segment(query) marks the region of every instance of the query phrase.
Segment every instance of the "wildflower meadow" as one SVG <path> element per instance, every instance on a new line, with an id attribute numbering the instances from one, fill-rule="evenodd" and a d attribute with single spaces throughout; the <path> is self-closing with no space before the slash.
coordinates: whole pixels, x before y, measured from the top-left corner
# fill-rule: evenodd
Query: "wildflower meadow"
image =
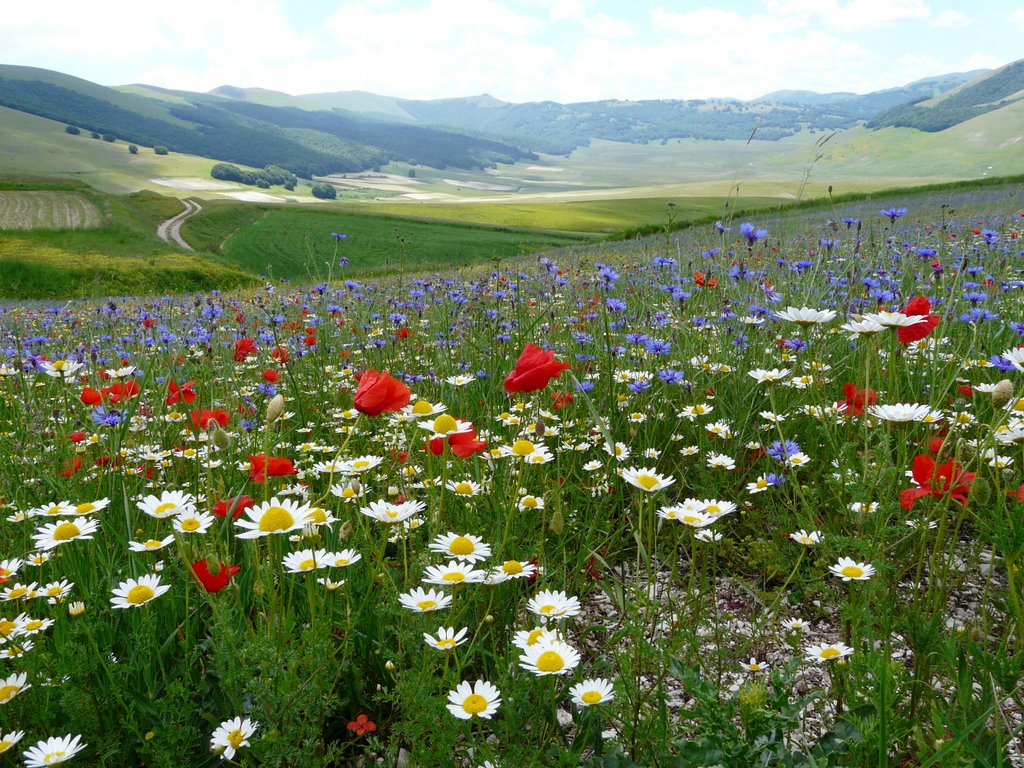
<path id="1" fill-rule="evenodd" d="M 451 271 L 358 278 L 359 239 L 324 231 L 326 260 L 306 287 L 268 281 L 263 291 L 4 307 L 0 326 L 0 765 L 191 766 L 736 766 L 1007 766 L 1021 763 L 1024 522 L 1024 206 L 1018 187 L 1006 187 L 968 213 L 912 202 L 734 220 L 594 253 L 567 250 Z"/>

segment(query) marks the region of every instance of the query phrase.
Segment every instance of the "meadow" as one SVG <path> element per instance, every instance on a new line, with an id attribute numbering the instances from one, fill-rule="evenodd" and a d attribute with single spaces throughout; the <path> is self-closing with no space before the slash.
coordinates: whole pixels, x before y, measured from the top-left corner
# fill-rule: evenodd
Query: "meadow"
<path id="1" fill-rule="evenodd" d="M 410 233 L 403 257 L 385 256 L 386 275 L 351 271 L 363 257 L 357 217 L 291 231 L 296 243 L 309 236 L 309 284 L 267 278 L 261 290 L 215 290 L 189 296 L 7 306 L 0 316 L 0 714 L 0 748 L 33 764 L 338 766 L 342 765 L 497 766 L 1007 766 L 1021 763 L 1024 523 L 1024 350 L 1024 200 L 1017 184 L 721 220 L 639 241 L 571 247 L 539 256 L 477 260 L 457 270 L 410 266 L 422 233 Z M 293 222 L 267 210 L 244 247 L 283 242 Z M 207 221 L 206 240 L 231 253 L 233 222 Z"/>

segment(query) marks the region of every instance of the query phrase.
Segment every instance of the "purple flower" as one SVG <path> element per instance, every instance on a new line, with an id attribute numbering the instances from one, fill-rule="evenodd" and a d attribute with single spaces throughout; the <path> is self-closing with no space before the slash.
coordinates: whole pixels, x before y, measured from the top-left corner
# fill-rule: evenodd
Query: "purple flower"
<path id="1" fill-rule="evenodd" d="M 905 216 L 907 209 L 903 208 L 891 207 L 880 211 L 881 215 L 889 217 L 891 223 L 894 223 L 896 219 Z"/>
<path id="2" fill-rule="evenodd" d="M 740 225 L 740 233 L 748 240 L 748 245 L 752 245 L 758 240 L 766 238 L 768 234 L 767 229 L 757 228 L 750 222 L 745 222 Z"/>

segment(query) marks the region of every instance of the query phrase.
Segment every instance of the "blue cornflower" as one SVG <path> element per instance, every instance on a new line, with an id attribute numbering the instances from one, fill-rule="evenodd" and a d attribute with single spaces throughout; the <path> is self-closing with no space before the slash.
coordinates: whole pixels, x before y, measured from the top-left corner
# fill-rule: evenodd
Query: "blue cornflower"
<path id="1" fill-rule="evenodd" d="M 658 370 L 658 376 L 661 381 L 666 384 L 679 384 L 685 380 L 685 375 L 682 371 L 667 368 Z"/>
<path id="2" fill-rule="evenodd" d="M 609 312 L 617 313 L 623 311 L 627 308 L 627 304 L 623 301 L 618 299 L 609 298 L 606 303 L 606 307 Z"/>
<path id="3" fill-rule="evenodd" d="M 635 393 L 640 393 L 649 389 L 651 385 L 649 381 L 645 379 L 638 379 L 627 384 L 627 389 Z"/>
<path id="4" fill-rule="evenodd" d="M 907 212 L 906 208 L 891 207 L 880 211 L 881 215 L 889 217 L 891 223 L 894 223 L 896 219 L 905 216 Z"/>
<path id="5" fill-rule="evenodd" d="M 846 226 L 848 230 L 853 226 L 859 224 L 859 220 L 855 218 L 849 217 L 845 217 L 841 220 Z"/>
<path id="6" fill-rule="evenodd" d="M 774 441 L 766 452 L 768 456 L 779 461 L 784 461 L 791 456 L 800 452 L 800 447 L 797 442 L 790 440 Z"/>
<path id="7" fill-rule="evenodd" d="M 339 241 L 343 240 L 347 238 L 346 234 L 336 232 L 332 232 L 330 236 Z"/>
<path id="8" fill-rule="evenodd" d="M 92 420 L 99 426 L 115 427 L 121 424 L 121 415 L 118 411 L 112 410 L 108 411 L 102 407 L 98 407 L 92 410 L 91 416 Z"/>
<path id="9" fill-rule="evenodd" d="M 715 222 L 715 228 L 718 233 L 724 233 L 730 231 L 730 227 L 724 225 L 720 219 Z"/>
<path id="10" fill-rule="evenodd" d="M 661 356 L 669 354 L 672 348 L 672 343 L 666 340 L 650 339 L 645 344 L 645 348 L 648 353 L 657 356 Z"/>
<path id="11" fill-rule="evenodd" d="M 757 228 L 750 222 L 745 222 L 740 225 L 740 232 L 747 240 L 749 245 L 753 245 L 757 241 L 766 237 L 768 234 L 767 229 Z"/>

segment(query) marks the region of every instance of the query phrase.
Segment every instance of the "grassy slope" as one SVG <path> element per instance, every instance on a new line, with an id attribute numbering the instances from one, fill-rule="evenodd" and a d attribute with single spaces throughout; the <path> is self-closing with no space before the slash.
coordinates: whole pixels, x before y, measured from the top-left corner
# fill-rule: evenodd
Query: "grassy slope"
<path id="1" fill-rule="evenodd" d="M 579 242 L 578 238 L 567 235 L 445 223 L 432 223 L 375 215 L 365 215 L 322 209 L 221 204 L 213 205 L 188 221 L 183 228 L 183 235 L 194 247 L 216 254 L 222 263 L 253 272 L 296 279 L 324 277 L 334 258 L 336 242 L 331 236 L 332 231 L 344 233 L 348 238 L 337 247 L 337 253 L 350 259 L 349 272 L 374 272 L 402 264 L 410 268 L 442 268 L 477 262 L 496 257 L 503 258 Z"/>
<path id="2" fill-rule="evenodd" d="M 252 275 L 202 256 L 182 253 L 157 239 L 155 233 L 158 223 L 181 211 L 179 200 L 144 191 L 125 196 L 112 196 L 94 190 L 77 181 L 53 181 L 43 177 L 9 176 L 0 178 L 0 188 L 10 195 L 26 189 L 31 195 L 47 189 L 84 196 L 101 212 L 102 224 L 92 229 L 40 229 L 0 233 L 0 299 L 25 299 L 142 293 L 176 293 L 250 284 L 254 282 Z"/>

